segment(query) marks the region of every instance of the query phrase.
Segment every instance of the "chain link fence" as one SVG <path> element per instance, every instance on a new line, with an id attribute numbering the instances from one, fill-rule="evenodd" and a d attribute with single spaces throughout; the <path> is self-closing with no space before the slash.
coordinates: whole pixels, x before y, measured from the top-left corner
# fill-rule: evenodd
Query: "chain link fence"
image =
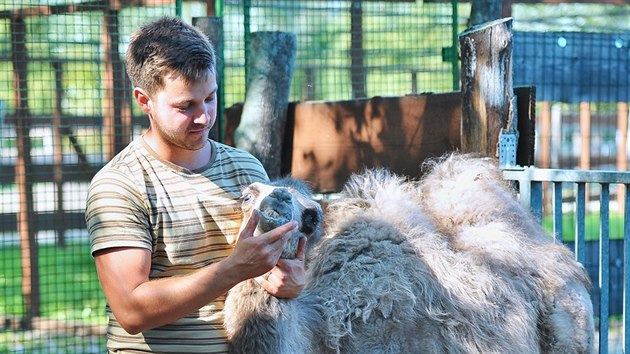
<path id="1" fill-rule="evenodd" d="M 290 100 L 344 100 L 376 96 L 394 96 L 433 91 L 442 92 L 457 89 L 457 53 L 453 50 L 454 34 L 464 26 L 458 26 L 450 3 L 427 3 L 406 1 L 226 1 L 223 11 L 225 50 L 226 105 L 242 102 L 245 96 L 245 64 L 250 33 L 260 31 L 285 31 L 295 33 L 298 41 L 296 62 L 291 89 Z"/>
<path id="2" fill-rule="evenodd" d="M 222 50 L 224 107 L 243 101 L 245 96 L 245 73 L 249 35 L 257 31 L 291 31 L 298 37 L 298 53 L 290 100 L 337 100 L 380 95 L 402 95 L 426 91 L 449 91 L 454 89 L 457 66 L 452 44 L 457 30 L 451 4 L 425 4 L 421 2 L 301 1 L 218 1 L 209 9 L 206 2 L 151 1 L 149 6 L 108 5 L 94 1 L 9 1 L 0 6 L 0 197 L 0 352 L 67 353 L 96 353 L 104 351 L 105 329 L 105 302 L 96 277 L 83 215 L 86 191 L 90 178 L 118 151 L 147 127 L 147 122 L 130 98 L 131 88 L 124 72 L 124 53 L 129 35 L 139 24 L 157 16 L 178 14 L 190 20 L 216 10 L 223 20 L 224 41 Z"/>
<path id="3" fill-rule="evenodd" d="M 196 1 L 154 0 L 142 2 L 147 6 L 131 6 L 137 2 L 109 2 L 85 0 L 5 0 L 0 3 L 0 223 L 0 352 L 49 353 L 101 353 L 105 345 L 105 302 L 96 277 L 83 215 L 87 186 L 92 175 L 133 138 L 142 133 L 149 123 L 131 100 L 131 88 L 125 75 L 123 60 L 129 34 L 145 21 L 163 15 L 179 15 L 191 23 L 193 17 L 216 15 L 223 20 L 221 111 L 245 100 L 248 47 L 251 34 L 258 31 L 285 31 L 295 33 L 298 43 L 289 101 L 318 100 L 335 101 L 377 96 L 393 96 L 457 90 L 458 82 L 457 34 L 465 28 L 470 5 L 453 1 L 252 0 Z M 569 27 L 556 24 L 554 15 L 543 16 L 548 5 L 513 5 L 514 30 L 605 32 L 628 34 L 628 6 L 611 7 L 613 11 L 601 14 L 602 22 Z M 559 113 L 563 124 L 553 149 L 563 149 L 570 144 L 574 158 L 575 144 L 568 141 L 580 104 L 548 100 L 536 109 Z M 603 133 L 597 148 L 609 154 L 608 161 L 618 154 L 614 147 L 605 148 L 616 135 L 626 133 L 594 126 L 588 136 Z M 618 117 L 619 102 L 590 102 L 592 117 Z M 573 20 L 593 13 L 595 9 L 566 3 L 563 12 L 574 11 Z M 568 164 L 549 167 L 572 166 L 578 162 L 564 159 L 561 153 L 557 159 Z M 620 44 L 627 52 L 628 40 L 622 35 Z M 607 23 L 606 32 L 598 23 Z M 525 80 L 521 84 L 539 84 Z"/>
<path id="4" fill-rule="evenodd" d="M 151 7 L 107 6 L 105 2 L 3 1 L 0 7 L 0 196 L 0 206 L 0 352 L 47 353 L 103 353 L 105 346 L 105 301 L 97 279 L 85 227 L 84 209 L 87 186 L 91 177 L 133 133 L 139 131 L 140 125 L 129 125 L 125 121 L 139 116 L 139 112 L 132 107 L 122 63 L 127 36 L 142 22 L 159 15 L 177 13 L 173 1 L 154 1 Z M 125 129 L 133 126 L 134 132 Z"/>

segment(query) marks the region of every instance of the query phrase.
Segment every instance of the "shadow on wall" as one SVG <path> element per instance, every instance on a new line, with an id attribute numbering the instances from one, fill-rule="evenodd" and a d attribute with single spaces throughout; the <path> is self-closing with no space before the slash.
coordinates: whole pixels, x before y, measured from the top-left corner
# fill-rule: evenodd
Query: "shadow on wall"
<path id="1" fill-rule="evenodd" d="M 420 172 L 420 164 L 428 157 L 441 156 L 446 152 L 458 150 L 460 145 L 461 94 L 456 92 L 398 97 L 375 97 L 367 99 L 332 102 L 309 102 L 289 103 L 283 148 L 282 173 L 308 181 L 316 192 L 338 192 L 351 174 L 369 167 L 387 167 L 395 173 L 417 177 Z M 233 145 L 233 134 L 239 122 L 243 106 L 239 104 L 226 109 L 225 143 Z"/>

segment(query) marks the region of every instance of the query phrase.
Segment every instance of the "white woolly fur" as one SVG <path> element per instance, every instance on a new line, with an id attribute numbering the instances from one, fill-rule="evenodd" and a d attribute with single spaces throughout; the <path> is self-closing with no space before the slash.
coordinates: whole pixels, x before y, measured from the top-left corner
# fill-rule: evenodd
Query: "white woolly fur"
<path id="1" fill-rule="evenodd" d="M 308 257 L 309 282 L 299 298 L 292 300 L 278 300 L 267 295 L 254 283 L 231 292 L 226 303 L 226 326 L 237 334 L 242 323 L 249 321 L 248 331 L 233 341 L 245 341 L 252 352 L 304 353 L 589 353 L 593 351 L 593 326 L 592 307 L 588 292 L 590 282 L 583 268 L 565 247 L 554 242 L 518 202 L 493 161 L 454 153 L 425 165 L 426 175 L 420 180 L 405 179 L 384 169 L 371 169 L 351 177 L 340 196 L 328 206 L 323 238 Z"/>

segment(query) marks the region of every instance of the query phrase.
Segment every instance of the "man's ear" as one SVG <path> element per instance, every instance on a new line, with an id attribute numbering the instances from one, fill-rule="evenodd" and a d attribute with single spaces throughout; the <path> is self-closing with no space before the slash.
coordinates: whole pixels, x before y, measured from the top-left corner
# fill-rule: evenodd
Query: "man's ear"
<path id="1" fill-rule="evenodd" d="M 143 88 L 135 87 L 133 91 L 133 94 L 135 99 L 139 105 L 141 109 L 145 114 L 149 114 L 151 111 L 151 99 L 147 92 L 142 89 Z"/>

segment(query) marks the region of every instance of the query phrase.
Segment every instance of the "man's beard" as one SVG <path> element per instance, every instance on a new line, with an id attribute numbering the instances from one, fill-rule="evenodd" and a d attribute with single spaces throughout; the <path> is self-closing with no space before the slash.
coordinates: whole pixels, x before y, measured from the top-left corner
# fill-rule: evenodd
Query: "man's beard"
<path id="1" fill-rule="evenodd" d="M 203 139 L 194 140 L 187 141 L 185 138 L 189 136 L 188 132 L 192 130 L 197 130 L 202 128 L 204 126 L 198 126 L 188 127 L 183 131 L 167 131 L 161 128 L 160 124 L 155 124 L 156 131 L 162 138 L 166 142 L 170 145 L 174 146 L 181 149 L 193 151 L 199 150 L 205 147 L 207 140 L 207 136 Z"/>

